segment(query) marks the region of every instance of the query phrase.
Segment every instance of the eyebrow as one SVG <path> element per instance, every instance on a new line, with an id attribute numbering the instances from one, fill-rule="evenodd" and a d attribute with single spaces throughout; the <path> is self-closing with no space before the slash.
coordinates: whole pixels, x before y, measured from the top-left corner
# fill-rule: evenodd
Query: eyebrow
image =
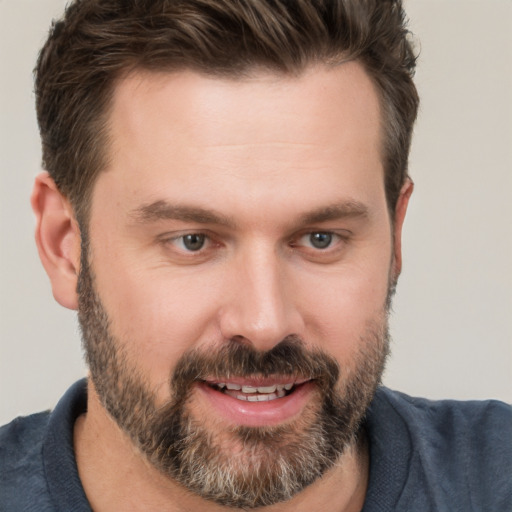
<path id="1" fill-rule="evenodd" d="M 176 220 L 186 222 L 194 222 L 200 224 L 210 224 L 223 225 L 232 228 L 236 228 L 236 223 L 232 218 L 211 210 L 193 206 L 171 204 L 164 200 L 160 200 L 141 206 L 132 211 L 130 215 L 137 223 L 148 223 L 160 220 Z M 353 200 L 347 200 L 340 203 L 336 203 L 322 207 L 305 213 L 299 217 L 299 224 L 303 225 L 319 223 L 346 218 L 368 218 L 369 214 L 368 207 L 363 203 Z"/>
<path id="2" fill-rule="evenodd" d="M 369 209 L 364 203 L 354 200 L 347 200 L 342 202 L 329 205 L 306 213 L 300 217 L 301 224 L 312 224 L 325 222 L 333 220 L 338 220 L 346 218 L 369 218 Z"/>
<path id="3" fill-rule="evenodd" d="M 174 205 L 163 200 L 159 200 L 152 203 L 139 207 L 132 211 L 130 215 L 136 222 L 143 223 L 147 223 L 162 220 L 176 220 L 186 222 L 193 222 L 201 224 L 211 224 L 224 225 L 228 227 L 235 227 L 234 220 L 221 214 L 211 210 L 202 208 L 183 205 Z"/>

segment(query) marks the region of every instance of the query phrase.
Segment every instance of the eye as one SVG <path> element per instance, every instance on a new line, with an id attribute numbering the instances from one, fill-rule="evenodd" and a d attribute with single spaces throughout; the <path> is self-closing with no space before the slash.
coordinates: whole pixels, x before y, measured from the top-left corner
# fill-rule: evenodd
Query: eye
<path id="1" fill-rule="evenodd" d="M 166 232 L 159 236 L 157 240 L 158 244 L 163 250 L 163 256 L 165 260 L 176 264 L 189 265 L 200 264 L 217 259 L 222 253 L 222 249 L 224 246 L 223 239 L 215 233 L 196 231 L 183 231 Z"/>
<path id="2" fill-rule="evenodd" d="M 304 231 L 295 238 L 290 241 L 290 246 L 306 258 L 319 263 L 332 263 L 339 260 L 345 254 L 350 238 L 350 234 L 347 230 L 331 231 L 319 231 Z"/>
<path id="3" fill-rule="evenodd" d="M 341 237 L 334 233 L 326 231 L 317 231 L 313 232 L 310 232 L 302 235 L 294 245 L 317 250 L 321 251 L 326 250 L 337 244 L 340 241 Z"/>
<path id="4" fill-rule="evenodd" d="M 306 238 L 310 245 L 316 249 L 326 249 L 332 244 L 333 240 L 333 234 L 328 232 L 314 232 L 304 236 Z"/>
<path id="5" fill-rule="evenodd" d="M 178 246 L 178 248 L 188 252 L 197 252 L 204 248 L 206 244 L 207 240 L 207 236 L 203 234 L 199 233 L 191 233 L 176 238 L 173 240 L 174 244 Z"/>

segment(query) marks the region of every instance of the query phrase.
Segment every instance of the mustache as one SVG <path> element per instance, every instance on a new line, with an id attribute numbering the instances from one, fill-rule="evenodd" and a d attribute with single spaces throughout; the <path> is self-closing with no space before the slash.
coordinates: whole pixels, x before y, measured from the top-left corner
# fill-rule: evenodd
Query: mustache
<path id="1" fill-rule="evenodd" d="M 335 390 L 340 374 L 340 368 L 336 360 L 321 350 L 308 348 L 301 338 L 292 335 L 287 337 L 268 351 L 259 351 L 244 341 L 236 338 L 224 342 L 218 349 L 192 350 L 182 356 L 175 367 L 170 383 L 172 398 L 160 408 L 146 413 L 154 423 L 154 436 L 148 437 L 146 432 L 138 430 L 139 445 L 148 453 L 153 453 L 157 460 L 164 452 L 170 472 L 178 471 L 177 463 L 183 451 L 183 443 L 191 436 L 190 426 L 187 427 L 188 415 L 185 409 L 186 403 L 191 396 L 192 386 L 199 381 L 204 381 L 208 378 L 223 380 L 232 377 L 275 377 L 303 378 L 315 380 L 322 412 L 319 428 L 323 432 L 330 429 L 337 432 L 347 428 L 346 421 L 348 416 L 342 412 L 350 407 L 350 403 L 344 403 L 337 395 Z M 246 446 L 255 446 L 263 441 L 268 448 L 281 443 L 281 437 L 276 437 L 277 433 L 286 431 L 286 427 L 279 429 L 273 428 L 269 430 L 264 428 L 240 427 L 236 430 Z M 332 443 L 325 448 L 326 457 L 335 457 L 333 449 L 347 439 L 342 439 Z"/>
<path id="2" fill-rule="evenodd" d="M 213 378 L 220 380 L 236 377 L 248 378 L 253 377 L 270 377 L 274 376 L 307 379 L 315 380 L 323 388 L 332 388 L 338 380 L 340 371 L 337 361 L 326 353 L 316 349 L 310 350 L 301 338 L 291 335 L 284 339 L 268 351 L 259 351 L 247 343 L 236 338 L 228 340 L 218 350 L 205 352 L 197 350 L 190 351 L 179 360 L 175 368 L 171 382 L 171 387 L 177 399 L 183 397 L 195 382 Z"/>

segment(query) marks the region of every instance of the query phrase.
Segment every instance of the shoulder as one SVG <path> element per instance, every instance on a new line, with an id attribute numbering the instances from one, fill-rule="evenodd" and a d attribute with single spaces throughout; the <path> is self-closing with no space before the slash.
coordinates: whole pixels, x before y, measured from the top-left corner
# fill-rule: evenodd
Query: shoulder
<path id="1" fill-rule="evenodd" d="M 17 418 L 10 423 L 0 428 L 0 487 L 2 499 L 1 505 L 6 506 L 8 510 L 18 510 L 18 505 L 23 496 L 30 494 L 34 499 L 38 496 L 42 497 L 46 495 L 46 482 L 44 471 L 42 452 L 42 447 L 50 415 L 49 411 L 28 416 Z"/>
<path id="2" fill-rule="evenodd" d="M 495 400 L 475 401 L 441 400 L 431 400 L 424 398 L 413 397 L 384 387 L 377 392 L 376 399 L 382 405 L 382 409 L 391 409 L 406 422 L 421 430 L 440 430 L 446 434 L 455 433 L 459 435 L 472 433 L 478 430 L 480 441 L 483 435 L 492 438 L 494 433 L 498 432 L 505 433 L 507 428 L 512 433 L 512 406 L 503 402 Z"/>
<path id="3" fill-rule="evenodd" d="M 437 457 L 447 465 L 451 464 L 459 471 L 465 465 L 469 467 L 494 468 L 498 465 L 512 465 L 512 406 L 496 400 L 477 401 L 433 400 L 413 397 L 382 387 L 377 398 L 383 411 L 387 411 L 387 416 L 396 416 L 405 427 L 414 449 L 423 450 L 433 458 Z"/>
<path id="4" fill-rule="evenodd" d="M 0 427 L 0 454 L 2 455 L 0 459 L 0 474 L 3 475 L 25 465 L 33 465 L 35 461 L 40 455 L 43 440 L 50 415 L 49 411 L 25 417 L 18 417 L 8 424 Z"/>
<path id="5" fill-rule="evenodd" d="M 512 406 L 496 400 L 478 401 L 432 400 L 413 397 L 385 388 L 379 388 L 371 407 L 368 419 L 371 446 L 376 457 L 387 461 L 387 467 L 399 468 L 401 486 L 397 493 L 396 510 L 512 510 L 512 482 L 509 477 L 512 466 Z M 372 456 L 373 467 L 385 467 Z M 420 502 L 426 506 L 417 506 Z"/>

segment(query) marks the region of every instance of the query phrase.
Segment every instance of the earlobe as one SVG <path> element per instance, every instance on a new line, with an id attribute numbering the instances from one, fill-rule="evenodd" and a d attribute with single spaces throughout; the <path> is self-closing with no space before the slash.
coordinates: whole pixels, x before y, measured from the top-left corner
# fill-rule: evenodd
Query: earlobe
<path id="1" fill-rule="evenodd" d="M 46 171 L 36 177 L 31 198 L 32 207 L 36 217 L 36 224 L 35 239 L 41 261 L 50 279 L 54 298 L 63 306 L 70 309 L 77 309 L 77 295 L 76 291 L 80 262 L 80 230 L 69 201 L 63 196 L 52 179 Z"/>
<path id="2" fill-rule="evenodd" d="M 410 197 L 411 197 L 414 188 L 414 184 L 410 178 L 407 178 L 401 189 L 395 209 L 394 230 L 393 234 L 394 238 L 393 280 L 396 282 L 402 270 L 402 231 Z"/>

